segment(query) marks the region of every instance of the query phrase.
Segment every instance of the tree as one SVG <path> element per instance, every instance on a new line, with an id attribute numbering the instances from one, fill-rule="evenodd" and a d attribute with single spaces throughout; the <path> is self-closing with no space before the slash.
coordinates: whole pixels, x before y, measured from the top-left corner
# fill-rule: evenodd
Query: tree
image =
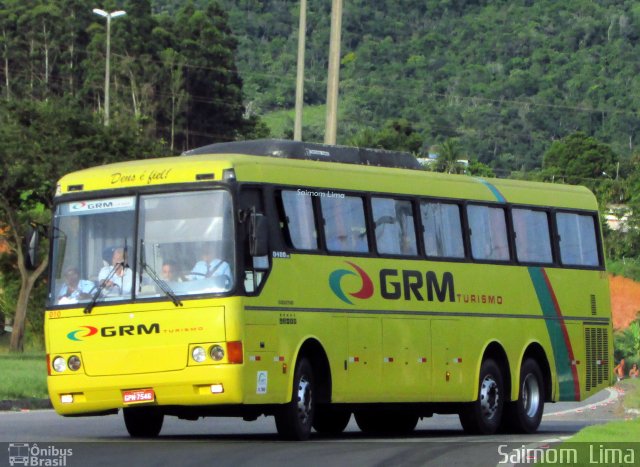
<path id="1" fill-rule="evenodd" d="M 66 172 L 91 166 L 136 157 L 146 157 L 159 152 L 155 144 L 142 138 L 134 124 L 124 121 L 107 128 L 100 124 L 95 114 L 79 106 L 76 101 L 51 99 L 43 102 L 27 101 L 15 101 L 0 104 L 0 170 L 4 175 L 0 180 L 0 212 L 7 231 L 7 241 L 13 258 L 12 267 L 20 278 L 20 285 L 14 317 L 13 331 L 10 346 L 12 351 L 23 351 L 25 325 L 30 296 L 37 279 L 46 270 L 48 257 L 42 254 L 40 262 L 30 269 L 25 266 L 25 248 L 24 241 L 30 224 L 48 222 L 57 180 Z"/>
<path id="2" fill-rule="evenodd" d="M 465 159 L 466 157 L 458 140 L 450 138 L 439 146 L 435 170 L 439 172 L 443 172 L 451 174 L 460 173 L 464 172 L 464 166 L 458 161 Z"/>
<path id="3" fill-rule="evenodd" d="M 388 120 L 381 130 L 377 131 L 371 128 L 365 128 L 349 139 L 348 144 L 360 147 L 378 148 L 390 150 L 410 152 L 414 154 L 418 154 L 422 146 L 423 139 L 419 132 L 405 119 Z"/>
<path id="4" fill-rule="evenodd" d="M 609 174 L 614 173 L 618 157 L 609 146 L 582 132 L 576 132 L 560 140 L 554 142 L 543 157 L 543 168 L 553 174 L 565 178 L 568 183 L 575 184 L 585 184 L 593 188 Z"/>

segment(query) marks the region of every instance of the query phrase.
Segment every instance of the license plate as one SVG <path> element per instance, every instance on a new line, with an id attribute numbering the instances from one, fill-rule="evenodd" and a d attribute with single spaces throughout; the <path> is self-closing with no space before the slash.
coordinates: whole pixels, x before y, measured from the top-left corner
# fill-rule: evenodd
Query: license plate
<path id="1" fill-rule="evenodd" d="M 123 391 L 123 402 L 128 404 L 135 403 L 153 402 L 155 399 L 155 395 L 153 389 L 139 389 L 135 390 L 129 390 Z"/>

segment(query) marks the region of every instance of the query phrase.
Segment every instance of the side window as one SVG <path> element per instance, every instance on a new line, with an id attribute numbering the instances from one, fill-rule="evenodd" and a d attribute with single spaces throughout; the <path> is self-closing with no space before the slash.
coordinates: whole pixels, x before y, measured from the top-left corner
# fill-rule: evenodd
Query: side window
<path id="1" fill-rule="evenodd" d="M 472 257 L 479 260 L 508 261 L 510 257 L 508 243 L 505 213 L 504 208 L 474 205 L 467 206 L 467 212 L 470 231 Z"/>
<path id="2" fill-rule="evenodd" d="M 559 237 L 561 262 L 565 265 L 584 266 L 599 266 L 599 261 L 596 236 L 596 224 L 593 216 L 570 213 L 557 213 L 556 218 Z"/>
<path id="3" fill-rule="evenodd" d="M 522 262 L 541 263 L 552 263 L 553 259 L 551 246 L 549 224 L 548 216 L 546 212 L 522 208 L 513 208 L 512 214 L 515 237 L 516 254 L 518 261 Z"/>
<path id="4" fill-rule="evenodd" d="M 281 195 L 285 218 L 283 227 L 292 246 L 297 249 L 304 250 L 314 250 L 318 248 L 318 242 L 313 210 L 312 197 L 298 191 L 282 190 Z"/>
<path id="5" fill-rule="evenodd" d="M 372 209 L 375 228 L 375 235 L 378 252 L 384 254 L 407 255 L 417 256 L 417 244 L 416 240 L 412 206 L 410 201 L 402 200 L 396 200 L 388 198 L 372 198 Z"/>
<path id="6" fill-rule="evenodd" d="M 324 221 L 324 232 L 328 251 L 361 252 L 365 252 L 369 251 L 365 218 L 363 199 L 359 197 L 352 196 L 321 197 L 321 202 L 322 214 Z"/>
<path id="7" fill-rule="evenodd" d="M 427 256 L 435 257 L 458 258 L 463 258 L 465 257 L 460 211 L 458 205 L 454 204 L 422 201 L 420 207 L 421 219 L 424 230 L 423 234 L 426 252 Z"/>

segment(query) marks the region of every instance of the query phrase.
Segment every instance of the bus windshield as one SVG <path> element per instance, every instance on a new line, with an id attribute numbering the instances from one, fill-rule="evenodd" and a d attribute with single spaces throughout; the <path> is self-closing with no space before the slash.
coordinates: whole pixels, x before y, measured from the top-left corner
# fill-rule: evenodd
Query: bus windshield
<path id="1" fill-rule="evenodd" d="M 91 302 L 102 303 L 140 298 L 169 297 L 229 292 L 234 286 L 235 254 L 231 195 L 225 190 L 175 193 L 149 194 L 134 196 L 108 198 L 62 203 L 57 206 L 54 218 L 54 230 L 52 276 L 49 300 L 52 305 L 66 305 Z"/>

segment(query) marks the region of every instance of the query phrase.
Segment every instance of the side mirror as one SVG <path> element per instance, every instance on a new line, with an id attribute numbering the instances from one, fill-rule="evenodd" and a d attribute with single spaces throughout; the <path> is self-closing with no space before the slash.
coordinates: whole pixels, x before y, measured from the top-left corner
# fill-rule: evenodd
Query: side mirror
<path id="1" fill-rule="evenodd" d="M 25 256 L 24 260 L 26 269 L 33 270 L 37 267 L 39 261 L 40 234 L 37 227 L 37 226 L 30 225 L 25 238 Z"/>
<path id="2" fill-rule="evenodd" d="M 249 247 L 251 256 L 256 257 L 264 256 L 268 254 L 268 227 L 267 220 L 263 214 L 252 213 L 250 220 Z"/>

